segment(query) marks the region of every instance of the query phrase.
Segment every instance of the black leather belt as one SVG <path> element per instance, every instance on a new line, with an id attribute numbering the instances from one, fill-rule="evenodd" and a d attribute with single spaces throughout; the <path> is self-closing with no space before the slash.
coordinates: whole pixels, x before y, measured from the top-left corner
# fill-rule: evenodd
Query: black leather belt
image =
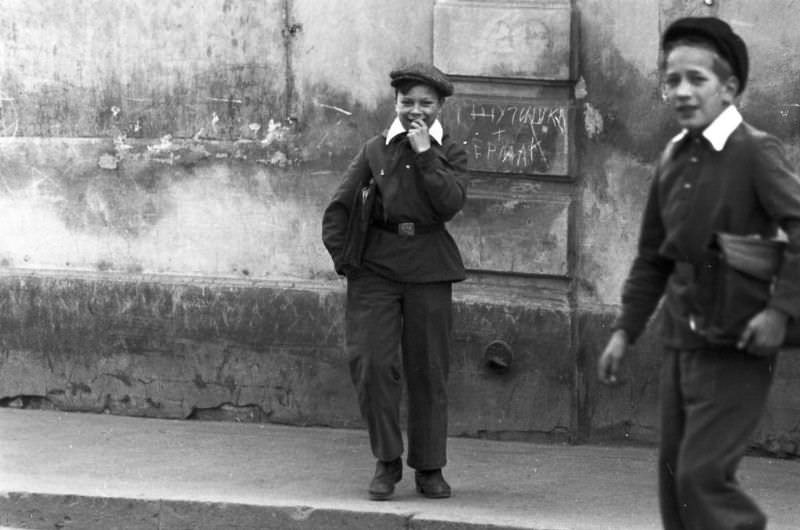
<path id="1" fill-rule="evenodd" d="M 426 224 L 421 224 L 409 222 L 397 223 L 390 223 L 374 220 L 372 226 L 382 230 L 404 236 L 410 236 L 428 234 L 443 230 L 444 228 L 444 223 Z"/>

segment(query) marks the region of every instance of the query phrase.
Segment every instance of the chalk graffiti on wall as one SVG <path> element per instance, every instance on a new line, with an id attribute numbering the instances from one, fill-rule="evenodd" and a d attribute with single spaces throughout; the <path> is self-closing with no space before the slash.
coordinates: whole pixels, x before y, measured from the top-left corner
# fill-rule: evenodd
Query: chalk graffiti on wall
<path id="1" fill-rule="evenodd" d="M 19 122 L 14 98 L 10 97 L 5 93 L 0 90 L 0 136 L 16 136 Z"/>
<path id="2" fill-rule="evenodd" d="M 566 163 L 568 130 L 568 110 L 562 106 L 549 106 L 523 101 L 512 101 L 496 99 L 475 99 L 464 98 L 454 101 L 444 118 L 450 130 L 462 140 L 468 153 L 470 169 L 491 172 L 527 174 L 546 174 L 567 175 Z"/>

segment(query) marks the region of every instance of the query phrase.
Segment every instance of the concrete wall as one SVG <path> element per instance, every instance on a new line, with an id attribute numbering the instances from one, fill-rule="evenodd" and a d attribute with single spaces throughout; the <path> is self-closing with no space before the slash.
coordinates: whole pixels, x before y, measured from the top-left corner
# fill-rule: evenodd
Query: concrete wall
<path id="1" fill-rule="evenodd" d="M 790 22 L 800 17 L 800 6 L 788 1 L 689 2 L 674 0 L 576 0 L 572 2 L 525 2 L 244 0 L 154 3 L 142 0 L 48 1 L 0 1 L 0 249 L 0 404 L 181 418 L 215 418 L 360 427 L 342 344 L 343 281 L 336 277 L 319 239 L 321 212 L 348 161 L 362 141 L 385 126 L 393 113 L 387 71 L 401 62 L 441 58 L 441 11 L 498 8 L 515 11 L 572 5 L 569 69 L 553 69 L 555 80 L 457 77 L 462 93 L 522 98 L 568 108 L 571 124 L 567 175 L 517 175 L 475 171 L 471 176 L 471 202 L 451 227 L 472 270 L 468 281 L 456 286 L 456 345 L 451 383 L 451 434 L 511 439 L 653 441 L 657 432 L 658 321 L 635 348 L 623 389 L 602 389 L 594 382 L 594 361 L 604 343 L 632 253 L 653 160 L 675 130 L 658 92 L 658 32 L 681 14 L 715 14 L 731 22 L 749 44 L 753 63 L 742 110 L 747 119 L 782 136 L 794 161 L 800 161 L 797 69 L 800 40 Z M 786 354 L 780 364 L 772 404 L 755 444 L 778 454 L 799 454 L 800 359 Z M 510 370 L 498 371 L 485 364 L 484 349 L 495 339 L 508 343 L 515 354 Z M 514 64 L 516 74 L 536 68 L 521 60 Z"/>

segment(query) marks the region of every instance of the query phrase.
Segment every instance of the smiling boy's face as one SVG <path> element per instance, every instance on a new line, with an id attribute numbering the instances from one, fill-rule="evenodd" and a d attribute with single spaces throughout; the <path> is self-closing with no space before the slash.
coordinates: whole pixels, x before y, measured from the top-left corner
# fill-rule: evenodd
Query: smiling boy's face
<path id="1" fill-rule="evenodd" d="M 420 119 L 424 121 L 429 128 L 439 115 L 442 106 L 442 102 L 436 90 L 429 86 L 422 84 L 412 86 L 406 93 L 397 92 L 395 109 L 397 117 L 399 118 L 403 126 L 408 130 L 413 122 Z"/>
<path id="2" fill-rule="evenodd" d="M 729 105 L 734 101 L 739 83 L 733 75 L 720 76 L 719 68 L 715 68 L 715 60 L 720 60 L 714 51 L 705 47 L 680 44 L 670 50 L 665 61 L 665 75 L 664 92 L 679 124 L 683 127 L 692 131 L 698 131 L 704 129 Z"/>

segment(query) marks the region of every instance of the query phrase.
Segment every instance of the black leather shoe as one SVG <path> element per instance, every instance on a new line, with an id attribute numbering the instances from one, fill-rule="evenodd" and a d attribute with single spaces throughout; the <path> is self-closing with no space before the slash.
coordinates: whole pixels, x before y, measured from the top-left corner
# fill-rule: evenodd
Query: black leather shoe
<path id="1" fill-rule="evenodd" d="M 369 486 L 369 495 L 371 500 L 386 500 L 390 498 L 394 492 L 395 484 L 402 479 L 402 471 L 403 467 L 401 457 L 391 461 L 377 461 L 375 474 Z"/>
<path id="2" fill-rule="evenodd" d="M 449 485 L 445 480 L 440 469 L 433 470 L 415 471 L 415 479 L 417 492 L 428 498 L 449 498 L 451 495 L 451 489 Z"/>

